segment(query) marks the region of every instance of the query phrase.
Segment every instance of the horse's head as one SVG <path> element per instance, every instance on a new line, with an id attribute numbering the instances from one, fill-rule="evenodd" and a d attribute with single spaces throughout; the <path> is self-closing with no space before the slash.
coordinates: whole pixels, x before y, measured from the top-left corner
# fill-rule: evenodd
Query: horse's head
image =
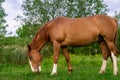
<path id="1" fill-rule="evenodd" d="M 27 54 L 28 58 L 31 68 L 32 71 L 35 72 L 40 72 L 41 70 L 41 65 L 42 57 L 39 51 L 38 50 L 34 50 L 30 48 L 32 47 L 28 45 L 28 53 Z"/>

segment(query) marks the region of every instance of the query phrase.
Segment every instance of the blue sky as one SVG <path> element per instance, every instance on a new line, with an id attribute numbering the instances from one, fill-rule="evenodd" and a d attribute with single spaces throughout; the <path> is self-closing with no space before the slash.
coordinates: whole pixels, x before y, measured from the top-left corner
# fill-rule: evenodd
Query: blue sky
<path id="1" fill-rule="evenodd" d="M 11 32 L 13 32 L 12 36 L 13 35 L 15 35 L 16 30 L 20 24 L 20 23 L 15 21 L 14 18 L 15 18 L 19 15 L 23 16 L 22 12 L 23 14 L 23 12 L 21 8 L 21 5 L 24 0 L 5 0 L 5 1 L 2 6 L 4 7 L 6 15 L 7 14 L 9 15 L 5 17 L 6 20 L 8 25 L 10 26 L 8 27 L 7 28 L 8 33 Z M 113 16 L 114 16 L 115 11 L 120 12 L 120 0 L 104 0 L 105 4 L 107 4 L 109 9 L 110 9 L 108 15 Z"/>

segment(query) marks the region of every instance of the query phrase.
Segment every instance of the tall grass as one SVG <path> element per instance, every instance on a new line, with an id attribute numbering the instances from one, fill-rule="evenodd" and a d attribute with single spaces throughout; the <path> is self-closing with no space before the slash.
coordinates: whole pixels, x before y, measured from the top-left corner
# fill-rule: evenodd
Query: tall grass
<path id="1" fill-rule="evenodd" d="M 22 64 L 27 63 L 26 51 L 26 47 L 22 47 L 15 45 L 11 46 L 4 46 L 0 47 L 0 60 L 1 58 L 0 63 L 4 64 L 7 63 L 18 64 Z"/>

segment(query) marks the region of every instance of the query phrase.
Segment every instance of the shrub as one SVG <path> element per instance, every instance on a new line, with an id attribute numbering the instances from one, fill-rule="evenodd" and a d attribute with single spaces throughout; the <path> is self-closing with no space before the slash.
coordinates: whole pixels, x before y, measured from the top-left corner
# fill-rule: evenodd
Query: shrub
<path id="1" fill-rule="evenodd" d="M 5 63 L 19 64 L 25 64 L 27 62 L 27 58 L 25 52 L 26 54 L 26 47 L 22 47 L 13 45 L 11 46 L 6 46 L 0 47 L 0 60 L 1 58 L 0 63 L 6 64 Z"/>

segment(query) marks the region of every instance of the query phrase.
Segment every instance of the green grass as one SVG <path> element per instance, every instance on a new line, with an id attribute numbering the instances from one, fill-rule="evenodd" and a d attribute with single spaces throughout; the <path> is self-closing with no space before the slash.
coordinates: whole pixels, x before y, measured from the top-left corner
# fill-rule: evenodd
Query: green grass
<path id="1" fill-rule="evenodd" d="M 60 56 L 58 64 L 58 74 L 53 76 L 50 76 L 50 75 L 52 68 L 53 61 L 53 57 L 47 58 L 43 58 L 42 68 L 42 72 L 40 73 L 32 73 L 32 72 L 28 63 L 26 64 L 12 64 L 8 63 L 4 64 L 0 63 L 0 80 L 119 80 L 120 78 L 119 73 L 118 76 L 114 76 L 113 73 L 112 65 L 110 59 L 108 60 L 107 69 L 105 74 L 98 74 L 99 70 L 101 66 L 102 61 L 102 57 L 98 55 L 94 56 L 87 56 L 73 55 L 69 56 L 71 57 L 71 63 L 73 68 L 73 72 L 72 74 L 68 74 L 68 72 L 66 62 L 64 58 L 64 56 Z M 120 64 L 118 59 L 118 67 L 120 70 Z"/>

